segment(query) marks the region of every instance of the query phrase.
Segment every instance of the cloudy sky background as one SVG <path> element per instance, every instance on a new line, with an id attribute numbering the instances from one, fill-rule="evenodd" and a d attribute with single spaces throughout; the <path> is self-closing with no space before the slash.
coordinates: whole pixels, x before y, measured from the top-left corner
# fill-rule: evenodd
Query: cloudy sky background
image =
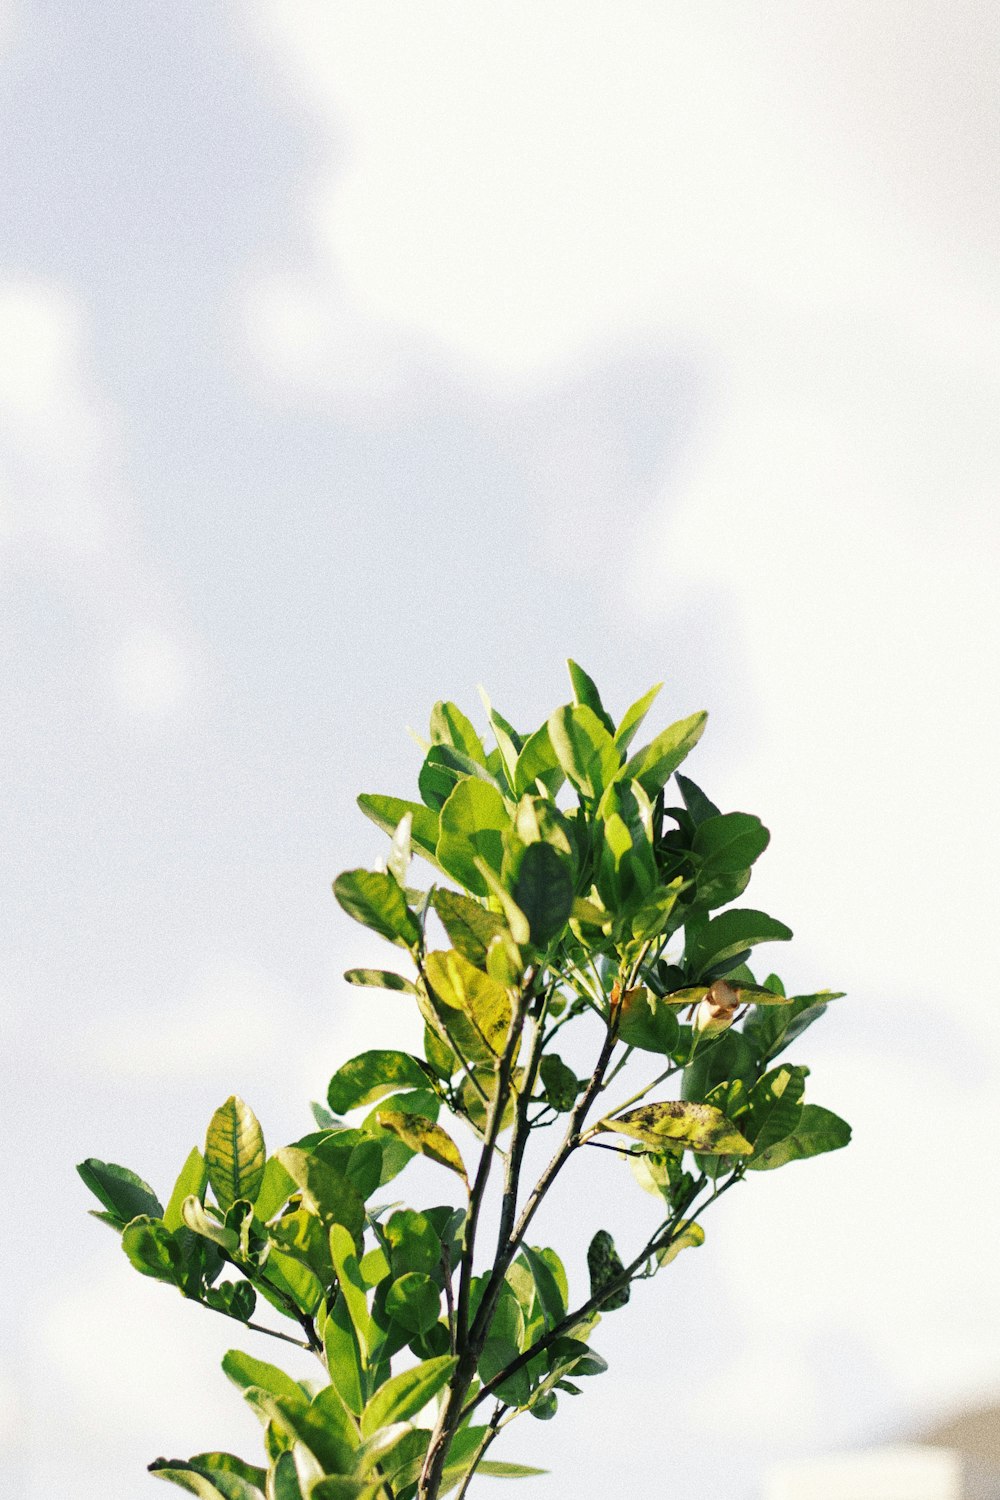
<path id="1" fill-rule="evenodd" d="M 402 1012 L 341 984 L 341 970 L 378 952 L 332 903 L 330 877 L 382 850 L 352 801 L 359 789 L 410 792 L 419 756 L 406 734 L 441 696 L 472 706 L 481 680 L 505 715 L 527 728 L 566 697 L 563 657 L 581 659 L 617 710 L 664 677 L 659 723 L 707 706 L 712 720 L 690 770 L 721 804 L 758 812 L 774 835 L 751 893 L 798 934 L 779 970 L 801 991 L 828 985 L 850 993 L 804 1048 L 814 1097 L 854 1121 L 851 1151 L 754 1182 L 718 1209 L 707 1240 L 597 1336 L 613 1370 L 548 1426 L 522 1421 L 506 1451 L 553 1467 L 539 1500 L 621 1488 L 625 1459 L 633 1492 L 755 1500 L 770 1462 L 915 1431 L 931 1416 L 1000 1395 L 995 1151 L 1000 1035 L 995 997 L 998 480 L 1000 476 L 998 10 L 978 3 L 521 4 L 342 5 L 325 0 L 119 5 L 0 0 L 0 511 L 4 1142 L 9 1155 L 0 1334 L 0 1463 L 18 1496 L 124 1500 L 152 1491 L 146 1461 L 227 1444 L 254 1453 L 257 1427 L 216 1367 L 238 1330 L 131 1273 L 71 1169 L 86 1154 L 129 1163 L 165 1192 L 214 1107 L 234 1089 L 252 1101 L 274 1146 L 307 1128 L 306 1102 L 351 1051 L 399 1039 Z M 626 1238 L 636 1198 L 601 1159 L 557 1203 L 549 1227 L 589 1238 L 595 1201 Z"/>

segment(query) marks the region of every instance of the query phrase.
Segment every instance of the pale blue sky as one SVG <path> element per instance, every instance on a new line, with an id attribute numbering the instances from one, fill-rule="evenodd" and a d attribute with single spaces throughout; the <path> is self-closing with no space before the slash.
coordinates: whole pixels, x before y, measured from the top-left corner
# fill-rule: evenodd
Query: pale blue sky
<path id="1" fill-rule="evenodd" d="M 663 714 L 712 713 L 693 773 L 721 802 L 758 812 L 774 833 L 752 894 L 798 933 L 782 969 L 796 985 L 851 991 L 809 1048 L 816 1095 L 859 1128 L 850 1153 L 778 1175 L 720 1209 L 706 1246 L 645 1292 L 643 1313 L 600 1330 L 613 1371 L 545 1428 L 525 1420 L 509 1451 L 553 1466 L 539 1500 L 619 1487 L 623 1429 L 641 1420 L 630 1488 L 756 1500 L 768 1462 L 911 1429 L 932 1413 L 1000 1392 L 1000 1293 L 984 1268 L 1000 1224 L 983 1179 L 1000 1074 L 1000 1024 L 978 984 L 991 972 L 995 921 L 998 397 L 997 13 L 977 3 L 793 4 L 466 6 L 281 0 L 134 6 L 0 0 L 0 547 L 4 1134 L 14 1158 L 18 1231 L 2 1239 L 0 1462 L 26 1500 L 64 1489 L 83 1500 L 125 1500 L 152 1490 L 150 1457 L 257 1439 L 217 1367 L 234 1329 L 132 1275 L 71 1170 L 86 1154 L 125 1161 L 165 1189 L 218 1102 L 234 1089 L 252 1100 L 274 1145 L 304 1128 L 305 1104 L 352 1048 L 393 1039 L 396 1020 L 341 984 L 342 967 L 376 955 L 330 899 L 332 875 L 381 851 L 354 793 L 410 790 L 418 759 L 404 726 L 422 727 L 437 696 L 475 708 L 478 681 L 513 721 L 530 726 L 566 696 L 563 657 L 581 659 L 618 708 L 664 677 Z M 601 1173 L 558 1208 L 586 1236 L 585 1200 L 615 1212 L 615 1183 Z"/>

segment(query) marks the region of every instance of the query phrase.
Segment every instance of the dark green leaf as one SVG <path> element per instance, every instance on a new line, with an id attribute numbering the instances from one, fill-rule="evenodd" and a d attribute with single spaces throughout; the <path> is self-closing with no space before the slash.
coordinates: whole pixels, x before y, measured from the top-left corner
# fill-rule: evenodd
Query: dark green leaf
<path id="1" fill-rule="evenodd" d="M 544 1252 L 524 1244 L 521 1251 L 521 1255 L 532 1276 L 538 1299 L 547 1327 L 551 1328 L 561 1321 L 567 1311 L 565 1292 L 559 1284 L 551 1266 L 546 1259 Z"/>
<path id="2" fill-rule="evenodd" d="M 803 1106 L 797 1127 L 793 1133 L 751 1158 L 747 1164 L 752 1170 L 773 1170 L 790 1162 L 846 1147 L 851 1138 L 851 1126 L 831 1112 L 819 1106 L 807 1104 Z"/>
<path id="3" fill-rule="evenodd" d="M 84 1183 L 122 1226 L 140 1215 L 158 1219 L 163 1216 L 164 1210 L 155 1194 L 148 1184 L 127 1168 L 91 1158 L 79 1164 L 77 1170 Z"/>
<path id="4" fill-rule="evenodd" d="M 574 881 L 571 862 L 567 856 L 560 854 L 550 843 L 539 842 L 528 845 L 521 857 L 511 894 L 527 919 L 530 927 L 530 941 L 536 948 L 544 948 L 563 931 L 572 911 L 574 898 Z"/>
<path id="5" fill-rule="evenodd" d="M 202 1500 L 262 1500 L 262 1488 L 250 1483 L 238 1474 L 224 1470 L 211 1471 L 193 1462 L 159 1459 L 149 1466 L 149 1472 L 156 1477 L 173 1483 Z"/>
<path id="6" fill-rule="evenodd" d="M 782 1065 L 773 1069 L 760 1078 L 750 1091 L 748 1118 L 740 1122 L 742 1129 L 754 1146 L 755 1155 L 766 1153 L 769 1148 L 793 1133 L 798 1127 L 802 1111 L 802 1103 L 807 1068 Z"/>
<path id="7" fill-rule="evenodd" d="M 823 1015 L 830 1001 L 843 997 L 843 992 L 822 991 L 812 995 L 792 997 L 786 1006 L 754 1005 L 746 1019 L 743 1030 L 748 1041 L 764 1062 L 774 1058 L 809 1026 Z"/>
<path id="8" fill-rule="evenodd" d="M 234 1474 L 263 1491 L 266 1483 L 266 1471 L 241 1459 L 237 1456 L 226 1452 L 215 1451 L 193 1455 L 190 1459 L 190 1463 L 207 1471 L 220 1471 Z"/>
<path id="9" fill-rule="evenodd" d="M 485 1383 L 495 1378 L 517 1358 L 519 1351 L 517 1343 L 512 1340 L 490 1334 L 484 1345 L 477 1368 L 481 1380 Z M 530 1397 L 530 1377 L 526 1367 L 522 1367 L 511 1375 L 496 1388 L 496 1397 L 512 1407 L 525 1407 Z"/>
<path id="10" fill-rule="evenodd" d="M 394 877 L 386 872 L 370 871 L 359 869 L 345 872 L 334 881 L 334 894 L 341 907 L 355 920 L 400 946 L 413 947 L 420 943 L 421 935 L 419 924 L 407 905 L 405 895 Z"/>
<path id="11" fill-rule="evenodd" d="M 587 673 L 570 658 L 567 663 L 576 705 L 589 707 L 611 736 L 615 734 L 615 724 L 604 708 L 596 685 Z"/>
<path id="12" fill-rule="evenodd" d="M 710 819 L 720 815 L 720 810 L 695 783 L 679 771 L 676 775 L 676 781 L 687 809 L 696 826 Z"/>
<path id="13" fill-rule="evenodd" d="M 770 837 L 769 832 L 755 816 L 738 811 L 706 819 L 697 826 L 693 842 L 693 851 L 702 861 L 700 876 L 709 877 L 746 870 L 766 848 Z"/>
<path id="14" fill-rule="evenodd" d="M 330 1081 L 327 1098 L 331 1109 L 337 1116 L 407 1087 L 427 1087 L 429 1077 L 426 1066 L 413 1056 L 393 1050 L 371 1050 L 353 1058 L 339 1069 Z"/>
<path id="15" fill-rule="evenodd" d="M 685 953 L 685 960 L 692 974 L 701 975 L 712 966 L 757 944 L 767 941 L 786 941 L 792 937 L 792 932 L 786 925 L 756 910 L 736 908 L 725 911 L 697 928 Z"/>
<path id="16" fill-rule="evenodd" d="M 572 1109 L 581 1088 L 581 1082 L 556 1053 L 547 1053 L 542 1056 L 539 1070 L 546 1099 L 558 1112 L 567 1112 Z"/>
<path id="17" fill-rule="evenodd" d="M 167 1230 L 160 1219 L 147 1216 L 137 1216 L 123 1229 L 122 1246 L 131 1263 L 140 1273 L 179 1287 L 183 1286 L 183 1260 L 180 1249 L 171 1232 Z"/>
<path id="18" fill-rule="evenodd" d="M 393 1213 L 384 1226 L 384 1232 L 388 1245 L 393 1276 L 397 1277 L 413 1272 L 428 1274 L 436 1271 L 440 1263 L 442 1250 L 441 1241 L 430 1219 L 419 1211 L 404 1209 Z"/>
<path id="19" fill-rule="evenodd" d="M 590 1278 L 591 1296 L 598 1295 L 622 1274 L 624 1266 L 615 1248 L 612 1237 L 606 1230 L 600 1230 L 594 1236 L 587 1251 L 587 1261 Z M 622 1307 L 630 1301 L 630 1286 L 627 1282 L 617 1290 L 608 1294 L 600 1304 L 600 1311 L 611 1311 Z"/>
<path id="20" fill-rule="evenodd" d="M 670 726 L 659 734 L 651 743 L 638 752 L 626 765 L 621 774 L 623 780 L 638 780 L 649 797 L 655 797 L 700 738 L 707 720 L 706 712 L 699 712 Z"/>

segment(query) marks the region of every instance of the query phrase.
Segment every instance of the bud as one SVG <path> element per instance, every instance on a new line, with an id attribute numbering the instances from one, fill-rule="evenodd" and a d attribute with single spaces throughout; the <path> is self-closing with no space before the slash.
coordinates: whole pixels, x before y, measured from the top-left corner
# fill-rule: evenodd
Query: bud
<path id="1" fill-rule="evenodd" d="M 740 1003 L 738 992 L 724 980 L 716 980 L 698 1006 L 693 1025 L 695 1033 L 701 1035 L 716 1035 L 727 1029 L 732 1023 Z"/>

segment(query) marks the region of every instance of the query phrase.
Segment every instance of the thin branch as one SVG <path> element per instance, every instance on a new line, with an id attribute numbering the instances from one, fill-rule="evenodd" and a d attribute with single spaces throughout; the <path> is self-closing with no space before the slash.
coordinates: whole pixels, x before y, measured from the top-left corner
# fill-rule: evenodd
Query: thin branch
<path id="1" fill-rule="evenodd" d="M 501 1425 L 501 1417 L 507 1408 L 504 1403 L 498 1402 L 483 1437 L 473 1455 L 468 1471 L 455 1500 L 465 1500 L 469 1488 L 478 1466 L 496 1437 Z"/>
<path id="2" fill-rule="evenodd" d="M 313 1346 L 308 1343 L 281 1332 L 249 1320 L 243 1325 L 256 1331 L 295 1345 L 310 1352 L 316 1352 Z"/>

